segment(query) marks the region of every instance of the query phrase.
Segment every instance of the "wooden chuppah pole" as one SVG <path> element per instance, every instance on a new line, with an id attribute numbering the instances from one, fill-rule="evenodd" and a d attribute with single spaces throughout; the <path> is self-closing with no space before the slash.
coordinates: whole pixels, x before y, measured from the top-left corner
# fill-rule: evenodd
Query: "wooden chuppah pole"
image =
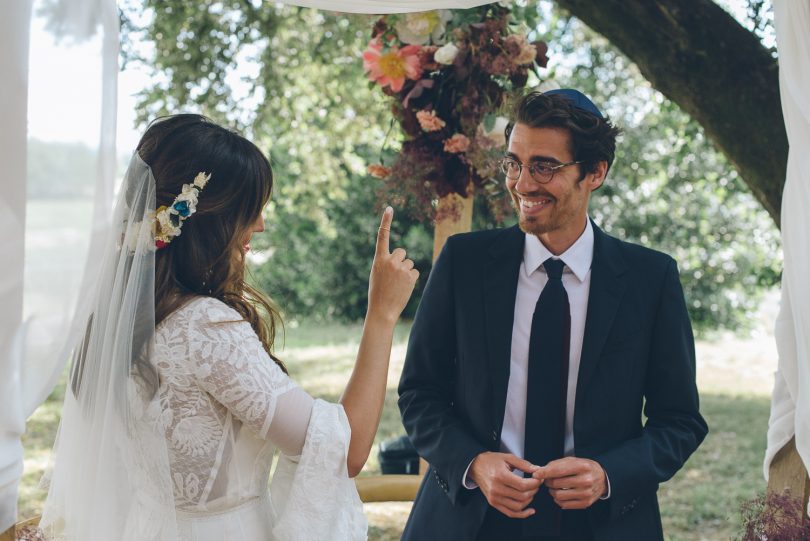
<path id="1" fill-rule="evenodd" d="M 773 460 L 769 470 L 768 493 L 781 494 L 788 490 L 792 498 L 800 499 L 803 509 L 807 509 L 810 493 L 810 479 L 796 447 L 794 436 L 783 448 L 778 451 Z"/>
<path id="2" fill-rule="evenodd" d="M 434 262 L 450 236 L 459 233 L 471 231 L 473 205 L 474 207 L 473 187 L 469 186 L 467 190 L 467 197 L 463 197 L 457 194 L 451 194 L 439 199 L 438 208 L 438 214 L 439 218 L 435 224 L 434 235 L 433 260 Z"/>

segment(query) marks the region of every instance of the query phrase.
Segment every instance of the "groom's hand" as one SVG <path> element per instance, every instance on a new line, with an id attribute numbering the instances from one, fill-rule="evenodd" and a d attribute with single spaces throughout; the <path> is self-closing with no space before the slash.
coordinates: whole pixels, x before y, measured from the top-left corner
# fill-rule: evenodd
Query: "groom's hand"
<path id="1" fill-rule="evenodd" d="M 468 475 L 479 487 L 491 506 L 510 518 L 526 518 L 534 514 L 535 510 L 528 507 L 543 481 L 532 477 L 524 478 L 513 473 L 514 469 L 529 473 L 533 473 L 538 467 L 511 454 L 491 452 L 485 452 L 478 455 L 471 464 Z"/>
<path id="2" fill-rule="evenodd" d="M 586 509 L 607 493 L 607 480 L 605 472 L 598 462 L 588 459 L 573 457 L 566 457 L 549 462 L 546 466 L 538 468 L 533 474 L 536 479 L 544 480 L 554 501 L 563 509 Z"/>

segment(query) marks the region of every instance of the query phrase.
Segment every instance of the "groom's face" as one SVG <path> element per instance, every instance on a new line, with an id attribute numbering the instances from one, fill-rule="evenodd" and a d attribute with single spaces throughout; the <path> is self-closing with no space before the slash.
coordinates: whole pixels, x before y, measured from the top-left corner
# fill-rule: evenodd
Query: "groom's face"
<path id="1" fill-rule="evenodd" d="M 576 233 L 575 238 L 581 231 L 586 217 L 590 192 L 601 184 L 601 180 L 595 183 L 591 173 L 583 175 L 580 164 L 569 165 L 556 170 L 551 180 L 545 183 L 539 182 L 532 177 L 529 170 L 530 164 L 542 164 L 554 166 L 574 161 L 570 133 L 566 129 L 554 127 L 533 128 L 518 122 L 511 133 L 508 146 L 508 155 L 524 165 L 518 179 L 506 179 L 506 184 L 518 214 L 520 227 L 524 232 L 538 236 Z"/>

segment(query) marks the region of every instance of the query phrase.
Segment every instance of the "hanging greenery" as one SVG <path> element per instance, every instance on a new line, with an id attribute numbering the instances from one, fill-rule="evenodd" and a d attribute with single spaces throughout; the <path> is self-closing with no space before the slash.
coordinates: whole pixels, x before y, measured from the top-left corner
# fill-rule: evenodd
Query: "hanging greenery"
<path id="1" fill-rule="evenodd" d="M 530 71 L 547 65 L 547 43 L 540 41 L 530 42 L 508 7 L 495 3 L 486 6 L 464 10 L 445 10 L 384 16 L 375 23 L 371 39 L 363 55 L 364 68 L 369 79 L 392 99 L 392 113 L 405 138 L 399 155 L 390 167 L 382 163 L 369 165 L 369 173 L 385 180 L 390 191 L 408 199 L 412 208 L 426 210 L 439 197 L 456 194 L 466 198 L 470 185 L 490 191 L 500 191 L 497 162 L 505 147 L 504 130 L 507 120 L 496 115 L 509 92 L 525 87 Z"/>

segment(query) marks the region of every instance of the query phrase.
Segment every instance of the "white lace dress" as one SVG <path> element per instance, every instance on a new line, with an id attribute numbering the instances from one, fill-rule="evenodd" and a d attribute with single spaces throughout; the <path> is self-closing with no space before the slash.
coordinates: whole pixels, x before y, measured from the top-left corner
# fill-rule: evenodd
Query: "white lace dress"
<path id="1" fill-rule="evenodd" d="M 169 451 L 180 537 L 183 541 L 264 540 L 347 540 L 366 539 L 367 525 L 354 482 L 348 476 L 346 459 L 351 431 L 343 407 L 309 397 L 268 356 L 251 327 L 237 312 L 220 301 L 209 298 L 197 298 L 172 314 L 157 327 L 155 357 L 161 381 L 160 394 Z M 267 486 L 275 449 L 281 450 L 272 482 Z"/>

